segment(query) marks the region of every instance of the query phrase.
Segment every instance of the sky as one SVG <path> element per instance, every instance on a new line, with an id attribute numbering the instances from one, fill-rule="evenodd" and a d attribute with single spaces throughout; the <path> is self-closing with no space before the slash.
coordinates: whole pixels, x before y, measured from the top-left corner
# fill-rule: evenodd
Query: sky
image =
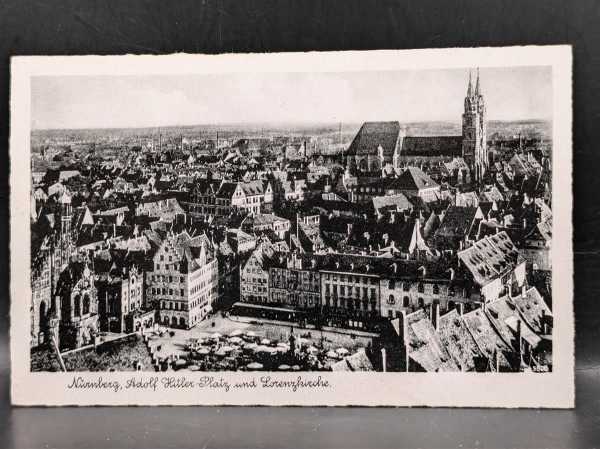
<path id="1" fill-rule="evenodd" d="M 468 80 L 469 68 L 464 69 L 388 71 L 329 73 L 244 73 L 209 75 L 153 76 L 84 76 L 34 77 L 31 84 L 31 129 L 109 128 L 244 123 L 360 123 L 364 121 L 395 120 L 402 122 L 439 121 L 460 121 Z M 552 73 L 550 67 L 514 67 L 510 68 L 483 68 L 479 72 L 489 120 L 552 119 Z"/>

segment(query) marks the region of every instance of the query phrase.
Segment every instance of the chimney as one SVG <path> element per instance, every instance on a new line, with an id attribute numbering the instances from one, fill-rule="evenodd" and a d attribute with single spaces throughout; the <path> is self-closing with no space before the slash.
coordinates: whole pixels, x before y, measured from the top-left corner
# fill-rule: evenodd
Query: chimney
<path id="1" fill-rule="evenodd" d="M 523 349 L 521 331 L 521 321 L 519 318 L 517 321 L 517 329 L 516 334 L 519 356 L 522 363 Z"/>
<path id="2" fill-rule="evenodd" d="M 458 308 L 458 312 L 460 316 L 463 316 L 464 312 L 464 303 L 460 302 L 457 304 Z"/>
<path id="3" fill-rule="evenodd" d="M 449 268 L 450 275 L 450 279 L 451 281 L 454 280 L 455 276 L 455 270 L 453 268 Z"/>
<path id="4" fill-rule="evenodd" d="M 347 226 L 347 235 L 349 236 L 352 232 L 353 228 L 353 224 L 352 223 L 348 223 Z"/>
<path id="5" fill-rule="evenodd" d="M 525 283 L 521 288 L 521 293 L 523 298 L 526 298 L 527 294 Z"/>
<path id="6" fill-rule="evenodd" d="M 387 371 L 387 363 L 386 350 L 385 348 L 381 348 L 382 362 L 382 371 L 385 372 Z"/>

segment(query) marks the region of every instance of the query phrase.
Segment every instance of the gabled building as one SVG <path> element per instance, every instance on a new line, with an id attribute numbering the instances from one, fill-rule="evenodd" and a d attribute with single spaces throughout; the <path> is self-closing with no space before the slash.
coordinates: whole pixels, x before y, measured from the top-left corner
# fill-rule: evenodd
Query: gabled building
<path id="1" fill-rule="evenodd" d="M 240 301 L 250 303 L 267 304 L 270 302 L 269 297 L 269 278 L 268 253 L 259 246 L 250 256 L 244 264 L 240 266 Z"/>
<path id="2" fill-rule="evenodd" d="M 157 318 L 160 323 L 174 327 L 191 328 L 207 316 L 218 296 L 218 264 L 213 247 L 206 235 L 192 237 L 185 231 L 176 235 L 168 234 L 160 244 L 153 257 L 153 268 L 146 273 L 146 287 L 147 307 L 157 308 Z"/>
<path id="3" fill-rule="evenodd" d="M 526 273 L 526 262 L 506 232 L 502 231 L 496 234 L 484 237 L 465 250 L 458 252 L 458 257 L 480 290 L 482 298 L 485 302 L 493 301 L 506 294 L 513 285 L 518 288 L 524 286 Z"/>

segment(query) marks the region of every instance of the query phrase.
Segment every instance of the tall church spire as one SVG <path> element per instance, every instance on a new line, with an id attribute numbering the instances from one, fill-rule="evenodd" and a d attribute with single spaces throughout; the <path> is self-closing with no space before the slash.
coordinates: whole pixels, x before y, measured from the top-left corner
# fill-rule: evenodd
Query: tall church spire
<path id="1" fill-rule="evenodd" d="M 471 97 L 472 95 L 472 77 L 471 70 L 469 70 L 469 80 L 468 84 L 467 97 Z"/>
<path id="2" fill-rule="evenodd" d="M 475 94 L 476 96 L 480 95 L 480 81 L 479 72 L 479 68 L 477 68 L 477 76 L 476 83 Z"/>

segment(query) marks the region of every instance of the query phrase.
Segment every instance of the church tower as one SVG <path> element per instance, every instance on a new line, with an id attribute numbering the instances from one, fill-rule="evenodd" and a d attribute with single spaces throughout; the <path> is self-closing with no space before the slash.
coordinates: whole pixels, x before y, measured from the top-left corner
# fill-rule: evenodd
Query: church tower
<path id="1" fill-rule="evenodd" d="M 467 94 L 464 101 L 464 112 L 462 118 L 462 154 L 466 162 L 471 168 L 473 176 L 476 182 L 480 182 L 483 178 L 489 167 L 489 162 L 487 144 L 487 128 L 485 103 L 481 92 L 479 74 L 478 68 L 475 89 L 472 85 L 471 71 L 469 73 L 469 81 L 467 90 Z"/>
<path id="2" fill-rule="evenodd" d="M 61 237 L 71 239 L 71 227 L 72 211 L 71 198 L 65 189 L 60 199 L 60 208 L 61 230 Z"/>

